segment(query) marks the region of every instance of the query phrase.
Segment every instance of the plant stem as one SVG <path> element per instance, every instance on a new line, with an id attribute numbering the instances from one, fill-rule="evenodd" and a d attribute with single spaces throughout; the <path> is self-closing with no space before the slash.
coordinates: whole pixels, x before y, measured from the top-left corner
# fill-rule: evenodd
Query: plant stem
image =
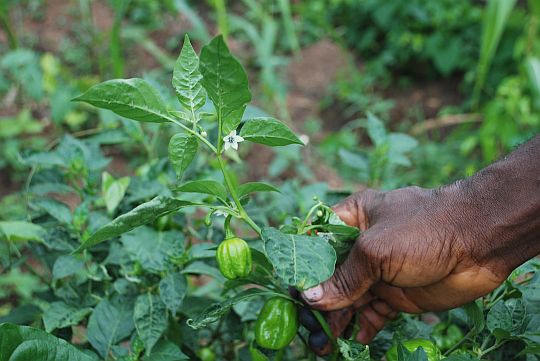
<path id="1" fill-rule="evenodd" d="M 316 204 L 311 208 L 306 216 L 303 221 L 299 229 L 299 234 L 305 233 L 304 232 L 304 230 L 307 225 L 308 222 L 314 212 L 324 203 L 321 202 L 319 202 Z"/>
<path id="2" fill-rule="evenodd" d="M 470 330 L 462 339 L 455 344 L 443 354 L 446 356 L 448 355 L 455 350 L 460 346 L 471 336 L 472 332 L 472 330 Z"/>
<path id="3" fill-rule="evenodd" d="M 261 235 L 261 230 L 259 226 L 252 220 L 244 209 L 239 199 L 234 186 L 226 170 L 226 166 L 224 161 L 220 154 L 218 154 L 217 157 L 220 168 L 223 174 L 226 185 L 233 200 L 238 209 L 240 216 L 257 234 Z"/>
<path id="4" fill-rule="evenodd" d="M 329 326 L 321 312 L 317 310 L 312 310 L 313 313 L 317 320 L 321 325 L 323 330 L 327 336 L 332 346 L 332 353 L 331 360 L 337 360 L 338 354 L 338 349 L 336 340 Z"/>
<path id="5" fill-rule="evenodd" d="M 179 126 L 189 133 L 197 137 L 215 153 L 218 154 L 217 150 L 207 139 L 197 132 L 189 128 L 185 125 L 175 119 L 170 117 L 164 116 L 164 118 L 170 121 Z"/>

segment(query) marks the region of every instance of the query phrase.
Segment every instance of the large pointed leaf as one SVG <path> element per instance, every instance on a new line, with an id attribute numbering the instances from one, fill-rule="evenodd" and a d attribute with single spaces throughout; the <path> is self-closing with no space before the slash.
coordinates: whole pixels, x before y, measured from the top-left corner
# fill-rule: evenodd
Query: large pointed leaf
<path id="1" fill-rule="evenodd" d="M 95 361 L 95 359 L 79 350 L 65 341 L 40 330 L 29 327 L 5 323 L 0 325 L 0 361 L 87 361 Z"/>
<path id="2" fill-rule="evenodd" d="M 111 238 L 118 236 L 139 226 L 152 222 L 158 218 L 184 207 L 193 205 L 197 205 L 196 203 L 185 201 L 163 196 L 158 196 L 153 199 L 140 205 L 129 212 L 118 217 L 98 230 L 79 246 L 76 253 Z"/>
<path id="3" fill-rule="evenodd" d="M 237 192 L 238 197 L 241 198 L 251 193 L 260 192 L 280 192 L 279 189 L 269 184 L 261 182 L 249 182 L 243 184 L 238 187 Z"/>
<path id="4" fill-rule="evenodd" d="M 159 339 L 167 327 L 168 321 L 166 308 L 164 304 L 158 296 L 149 293 L 138 296 L 134 310 L 134 320 L 138 335 L 144 343 L 147 356 L 150 354 L 152 349 Z"/>
<path id="5" fill-rule="evenodd" d="M 143 79 L 136 78 L 130 79 L 114 79 L 95 85 L 79 96 L 73 99 L 75 101 L 84 101 L 97 107 L 110 110 L 124 117 L 144 122 L 167 122 L 169 117 L 166 105 L 155 88 Z"/>
<path id="6" fill-rule="evenodd" d="M 113 346 L 124 339 L 130 336 L 134 328 L 132 303 L 112 302 L 107 299 L 102 299 L 96 307 L 89 319 L 87 331 L 87 337 L 89 342 L 98 352 L 105 359 L 109 354 Z"/>
<path id="7" fill-rule="evenodd" d="M 184 172 L 194 159 L 198 149 L 198 141 L 196 137 L 192 135 L 181 133 L 176 133 L 170 140 L 168 149 L 169 159 L 178 177 L 181 178 Z"/>
<path id="8" fill-rule="evenodd" d="M 174 68 L 172 83 L 179 101 L 183 107 L 193 115 L 195 111 L 202 107 L 206 101 L 206 93 L 201 83 L 202 76 L 199 70 L 199 60 L 190 42 L 188 35 L 186 33 L 183 46 Z"/>
<path id="9" fill-rule="evenodd" d="M 238 127 L 247 103 L 251 100 L 251 94 L 249 90 L 247 76 L 242 66 L 231 54 L 221 35 L 212 40 L 209 44 L 202 48 L 200 58 L 200 70 L 203 76 L 202 83 L 214 105 L 217 113 L 222 120 L 222 128 L 223 134 L 227 134 Z"/>
<path id="10" fill-rule="evenodd" d="M 224 186 L 220 183 L 216 181 L 212 180 L 199 180 L 187 182 L 178 187 L 176 190 L 180 192 L 197 193 L 212 195 L 222 199 L 227 199 L 227 192 Z"/>
<path id="11" fill-rule="evenodd" d="M 260 118 L 254 118 L 246 121 L 241 130 L 240 135 L 246 140 L 253 142 L 270 146 L 283 146 L 291 144 L 298 144 L 302 145 L 304 144 L 285 124 L 274 118 L 262 117 Z"/>
<path id="12" fill-rule="evenodd" d="M 336 260 L 336 253 L 333 247 L 323 238 L 283 233 L 275 228 L 266 227 L 262 229 L 261 237 L 264 243 L 265 252 L 268 258 L 273 265 L 277 275 L 284 283 L 294 286 L 302 290 L 310 288 L 330 278 L 334 271 Z"/>

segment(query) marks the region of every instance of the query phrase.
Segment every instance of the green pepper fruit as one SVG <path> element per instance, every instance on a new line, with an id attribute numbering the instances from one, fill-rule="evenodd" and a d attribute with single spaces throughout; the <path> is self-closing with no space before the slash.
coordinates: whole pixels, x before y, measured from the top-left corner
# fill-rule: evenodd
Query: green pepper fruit
<path id="1" fill-rule="evenodd" d="M 200 349 L 198 353 L 199 358 L 203 361 L 216 361 L 217 359 L 217 357 L 214 351 L 209 347 L 204 347 Z"/>
<path id="2" fill-rule="evenodd" d="M 434 326 L 432 334 L 432 338 L 440 349 L 444 351 L 448 350 L 452 347 L 464 337 L 464 334 L 458 326 L 454 324 L 449 324 L 445 322 L 441 322 Z"/>
<path id="3" fill-rule="evenodd" d="M 438 361 L 442 359 L 441 353 L 439 349 L 432 341 L 425 339 L 413 339 L 402 342 L 403 346 L 410 352 L 414 352 L 420 347 L 422 347 L 427 357 L 428 361 Z M 398 361 L 397 350 L 397 345 L 395 345 L 387 351 L 385 356 L 387 361 Z"/>
<path id="4" fill-rule="evenodd" d="M 255 339 L 258 345 L 267 349 L 278 350 L 287 346 L 294 338 L 299 327 L 296 305 L 291 301 L 282 297 L 277 296 L 269 299 L 264 305 L 257 319 L 255 326 Z"/>
<path id="5" fill-rule="evenodd" d="M 222 274 L 228 279 L 232 280 L 239 278 L 247 277 L 251 273 L 252 267 L 252 257 L 250 249 L 248 245 L 244 240 L 237 237 L 233 237 L 225 240 L 219 245 L 216 254 L 217 263 Z"/>

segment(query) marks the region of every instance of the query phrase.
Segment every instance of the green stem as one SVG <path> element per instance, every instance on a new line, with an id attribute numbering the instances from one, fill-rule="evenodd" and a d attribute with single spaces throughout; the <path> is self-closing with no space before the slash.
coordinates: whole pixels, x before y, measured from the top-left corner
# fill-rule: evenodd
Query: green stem
<path id="1" fill-rule="evenodd" d="M 481 358 L 487 354 L 499 348 L 505 344 L 508 340 L 504 340 L 499 343 L 496 342 L 494 345 L 484 350 L 481 350 L 478 355 L 479 357 L 480 358 Z"/>
<path id="2" fill-rule="evenodd" d="M 251 219 L 243 207 L 236 192 L 236 190 L 226 170 L 226 166 L 224 161 L 220 154 L 218 154 L 217 157 L 220 168 L 223 174 L 226 185 L 231 196 L 239 212 L 240 216 L 257 234 L 261 235 L 261 230 L 259 226 Z"/>
<path id="3" fill-rule="evenodd" d="M 458 348 L 471 336 L 472 332 L 472 330 L 470 330 L 462 339 L 455 344 L 449 349 L 444 353 L 444 356 L 447 356 L 452 352 Z"/>
<path id="4" fill-rule="evenodd" d="M 329 339 L 332 346 L 332 356 L 331 360 L 337 360 L 338 353 L 338 349 L 336 340 L 329 326 L 321 312 L 317 310 L 312 310 L 313 313 L 317 320 L 321 325 L 323 330 Z"/>
<path id="5" fill-rule="evenodd" d="M 1 28 L 3 28 L 6 34 L 7 34 L 9 46 L 12 49 L 16 49 L 18 46 L 18 42 L 14 32 L 13 32 L 8 16 L 6 15 L 8 11 L 7 6 L 6 4 L 4 9 L 0 7 L 0 22 Z M 4 7 L 4 5 L 1 6 Z"/>
<path id="6" fill-rule="evenodd" d="M 197 132 L 189 128 L 185 125 L 175 119 L 170 117 L 164 116 L 164 118 L 170 121 L 179 126 L 189 133 L 197 137 L 215 153 L 217 154 L 218 152 L 217 150 L 207 139 Z"/>
<path id="7" fill-rule="evenodd" d="M 311 217 L 315 211 L 319 208 L 320 208 L 323 203 L 321 202 L 319 202 L 316 204 L 311 208 L 306 216 L 303 221 L 299 229 L 299 234 L 305 233 L 304 232 L 304 230 Z"/>
<path id="8" fill-rule="evenodd" d="M 224 226 L 225 230 L 225 239 L 230 239 L 235 237 L 235 235 L 232 231 L 230 226 L 230 222 L 232 217 L 231 215 L 228 215 L 225 220 Z"/>

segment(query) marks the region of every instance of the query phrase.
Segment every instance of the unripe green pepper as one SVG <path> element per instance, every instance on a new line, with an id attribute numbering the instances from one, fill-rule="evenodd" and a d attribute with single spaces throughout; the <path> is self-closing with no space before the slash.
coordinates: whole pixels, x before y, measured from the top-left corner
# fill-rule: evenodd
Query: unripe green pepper
<path id="1" fill-rule="evenodd" d="M 410 352 L 415 352 L 417 348 L 422 347 L 427 357 L 428 361 L 437 361 L 441 360 L 442 356 L 440 351 L 438 347 L 431 341 L 426 339 L 413 339 L 402 342 L 403 346 Z M 387 361 L 398 361 L 397 350 L 397 345 L 395 345 L 387 351 L 385 356 Z"/>
<path id="2" fill-rule="evenodd" d="M 203 361 L 216 361 L 217 359 L 217 357 L 214 351 L 209 347 L 204 347 L 200 349 L 198 353 L 199 358 Z"/>
<path id="3" fill-rule="evenodd" d="M 251 273 L 252 267 L 252 255 L 248 244 L 242 238 L 234 237 L 225 240 L 219 244 L 216 254 L 217 263 L 222 274 L 228 279 L 232 280 L 238 278 L 246 277 Z"/>
<path id="4" fill-rule="evenodd" d="M 465 336 L 461 330 L 457 325 L 453 324 L 449 324 L 445 322 L 438 323 L 433 329 L 432 337 L 439 348 L 444 351 L 448 350 L 461 340 Z"/>
<path id="5" fill-rule="evenodd" d="M 278 350 L 287 346 L 294 338 L 298 329 L 298 319 L 296 305 L 291 301 L 282 297 L 277 296 L 269 299 L 264 305 L 257 319 L 255 326 L 255 339 L 258 345 L 267 349 Z"/>

